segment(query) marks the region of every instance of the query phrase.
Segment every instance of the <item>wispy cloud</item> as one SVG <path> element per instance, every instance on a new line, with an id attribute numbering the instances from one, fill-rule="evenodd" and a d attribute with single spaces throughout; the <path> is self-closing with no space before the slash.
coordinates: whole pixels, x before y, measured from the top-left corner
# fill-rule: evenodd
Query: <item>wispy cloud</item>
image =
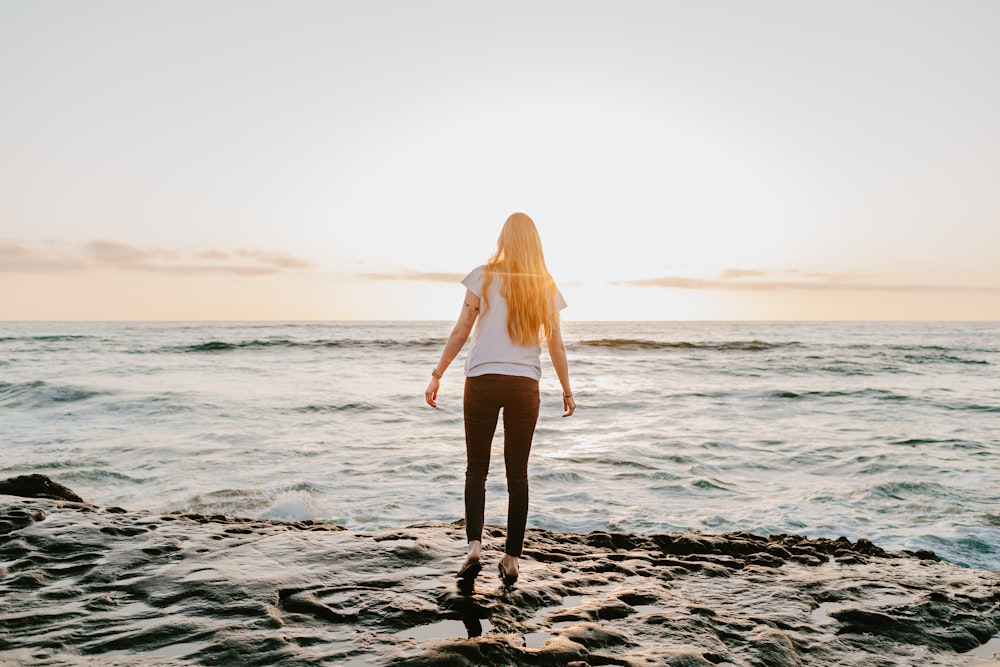
<path id="1" fill-rule="evenodd" d="M 168 264 L 175 264 L 181 259 L 178 253 L 164 249 L 142 249 L 119 241 L 109 240 L 92 240 L 85 245 L 85 254 L 97 264 L 114 266 L 120 268 L 145 268 Z"/>
<path id="2" fill-rule="evenodd" d="M 0 272 L 60 272 L 103 269 L 112 269 L 185 275 L 195 274 L 271 275 L 285 270 L 310 268 L 314 265 L 301 258 L 289 254 L 258 249 L 210 250 L 189 254 L 163 248 L 143 248 L 116 240 L 98 239 L 79 245 L 53 243 L 45 246 L 30 246 L 14 242 L 0 243 Z"/>
<path id="3" fill-rule="evenodd" d="M 699 290 L 746 291 L 758 292 L 799 290 L 808 291 L 905 292 L 1000 292 L 1000 286 L 954 285 L 876 282 L 854 274 L 810 273 L 792 269 L 781 271 L 766 271 L 742 269 L 725 269 L 713 278 L 708 278 L 671 275 L 638 280 L 616 281 L 611 284 L 676 289 Z"/>
<path id="4" fill-rule="evenodd" d="M 436 272 L 427 272 L 405 269 L 384 273 L 368 273 L 358 274 L 358 277 L 369 280 L 392 281 L 440 282 L 455 283 L 461 281 L 465 274 L 458 273 Z"/>
<path id="5" fill-rule="evenodd" d="M 289 254 L 255 249 L 240 249 L 232 252 L 214 251 L 206 251 L 195 255 L 200 259 L 227 262 L 248 260 L 283 269 L 293 269 L 312 268 L 312 263 Z"/>
<path id="6" fill-rule="evenodd" d="M 2 242 L 0 246 L 0 271 L 15 272 L 55 272 L 87 268 L 88 262 L 81 256 L 57 246 L 39 248 L 26 246 L 18 243 L 10 242 Z"/>

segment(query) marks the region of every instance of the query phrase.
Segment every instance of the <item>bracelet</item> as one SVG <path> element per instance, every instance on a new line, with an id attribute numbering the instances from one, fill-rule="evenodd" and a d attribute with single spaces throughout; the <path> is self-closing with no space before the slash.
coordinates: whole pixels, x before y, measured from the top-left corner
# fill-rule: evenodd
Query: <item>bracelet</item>
<path id="1" fill-rule="evenodd" d="M 438 372 L 436 368 L 435 369 L 431 371 L 431 375 L 436 378 L 440 379 L 443 378 L 443 373 Z"/>
<path id="2" fill-rule="evenodd" d="M 567 394 L 563 394 L 563 398 L 572 398 L 573 396 L 572 392 Z"/>

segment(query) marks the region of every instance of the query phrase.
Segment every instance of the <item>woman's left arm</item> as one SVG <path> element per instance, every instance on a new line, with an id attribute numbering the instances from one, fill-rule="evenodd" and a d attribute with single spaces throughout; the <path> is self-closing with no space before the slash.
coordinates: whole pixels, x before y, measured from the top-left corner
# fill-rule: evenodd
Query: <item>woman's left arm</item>
<path id="1" fill-rule="evenodd" d="M 555 313 L 547 343 L 549 354 L 563 391 L 564 412 L 563 417 L 571 416 L 575 412 L 576 404 L 572 394 L 569 375 L 568 360 L 565 345 L 562 338 L 559 313 Z"/>
<path id="2" fill-rule="evenodd" d="M 480 311 L 480 298 L 467 289 L 460 315 L 447 341 L 436 368 L 432 372 L 432 376 L 425 392 L 425 401 L 432 407 L 437 407 L 436 399 L 440 384 L 440 380 L 450 364 L 458 354 L 470 335 L 473 326 Z"/>

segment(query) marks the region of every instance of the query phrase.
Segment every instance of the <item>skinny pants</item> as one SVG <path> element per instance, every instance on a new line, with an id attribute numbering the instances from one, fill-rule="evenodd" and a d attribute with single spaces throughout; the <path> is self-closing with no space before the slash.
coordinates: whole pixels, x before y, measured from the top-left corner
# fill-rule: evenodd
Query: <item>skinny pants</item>
<path id="1" fill-rule="evenodd" d="M 464 416 L 467 458 L 465 493 L 466 533 L 469 541 L 482 539 L 485 505 L 485 487 L 489 468 L 492 442 L 501 408 L 503 412 L 504 434 L 504 456 L 508 493 L 508 530 L 504 552 L 513 556 L 521 556 L 528 510 L 528 461 L 540 403 L 538 382 L 531 378 L 497 374 L 466 378 L 464 394 Z"/>

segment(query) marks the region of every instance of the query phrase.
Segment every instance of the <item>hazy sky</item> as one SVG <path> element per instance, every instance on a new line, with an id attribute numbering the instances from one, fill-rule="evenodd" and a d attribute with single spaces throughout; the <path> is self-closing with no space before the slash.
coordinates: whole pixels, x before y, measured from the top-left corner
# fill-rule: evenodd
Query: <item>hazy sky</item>
<path id="1" fill-rule="evenodd" d="M 453 319 L 462 301 L 461 276 L 488 257 L 507 214 L 524 210 L 538 223 L 551 269 L 569 302 L 568 319 L 1000 319 L 1000 1 L 672 2 L 175 1 L 0 1 L 0 319 Z"/>

